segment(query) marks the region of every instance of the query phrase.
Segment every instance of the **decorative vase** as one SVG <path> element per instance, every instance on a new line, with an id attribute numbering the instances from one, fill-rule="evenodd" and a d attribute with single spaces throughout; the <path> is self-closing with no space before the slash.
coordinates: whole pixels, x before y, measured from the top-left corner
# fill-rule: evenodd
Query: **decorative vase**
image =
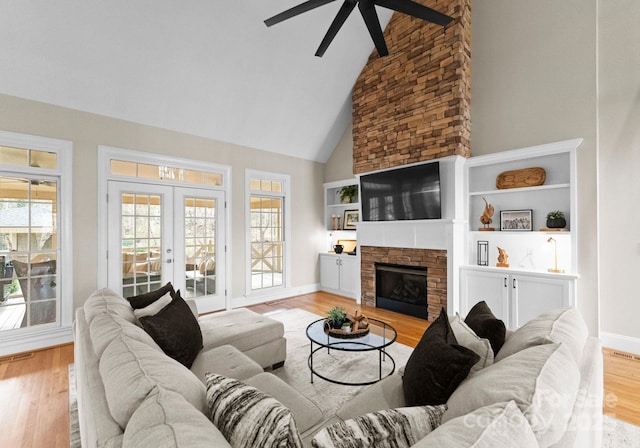
<path id="1" fill-rule="evenodd" d="M 566 219 L 564 218 L 548 218 L 546 221 L 546 226 L 549 228 L 564 228 L 566 225 Z"/>
<path id="2" fill-rule="evenodd" d="M 344 246 L 342 245 L 334 245 L 334 250 L 336 254 L 341 254 L 343 252 Z"/>

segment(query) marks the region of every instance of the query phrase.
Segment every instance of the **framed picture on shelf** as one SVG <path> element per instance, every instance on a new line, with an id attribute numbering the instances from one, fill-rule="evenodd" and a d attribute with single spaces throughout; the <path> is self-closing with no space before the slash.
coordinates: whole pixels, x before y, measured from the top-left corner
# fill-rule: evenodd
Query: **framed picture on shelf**
<path id="1" fill-rule="evenodd" d="M 532 216 L 532 209 L 526 209 L 524 210 L 500 210 L 500 231 L 533 231 Z"/>
<path id="2" fill-rule="evenodd" d="M 356 230 L 356 225 L 359 221 L 359 210 L 345 210 L 344 214 L 343 225 L 343 230 Z"/>

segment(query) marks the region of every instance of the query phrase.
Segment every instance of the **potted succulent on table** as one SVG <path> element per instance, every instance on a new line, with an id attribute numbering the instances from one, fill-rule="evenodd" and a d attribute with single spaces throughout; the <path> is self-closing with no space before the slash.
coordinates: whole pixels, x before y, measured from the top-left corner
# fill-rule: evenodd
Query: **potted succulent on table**
<path id="1" fill-rule="evenodd" d="M 566 225 L 566 220 L 563 212 L 558 210 L 552 211 L 547 214 L 546 226 L 549 228 L 564 228 Z"/>
<path id="2" fill-rule="evenodd" d="M 348 320 L 347 315 L 345 309 L 341 307 L 335 306 L 327 313 L 327 321 L 331 329 L 341 329 L 344 323 Z"/>

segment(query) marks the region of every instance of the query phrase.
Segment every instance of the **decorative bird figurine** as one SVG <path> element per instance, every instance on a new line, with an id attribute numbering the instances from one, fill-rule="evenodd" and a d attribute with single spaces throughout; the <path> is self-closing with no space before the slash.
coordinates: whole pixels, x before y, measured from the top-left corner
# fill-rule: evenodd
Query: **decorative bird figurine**
<path id="1" fill-rule="evenodd" d="M 485 207 L 483 212 L 480 218 L 481 223 L 483 223 L 485 229 L 489 229 L 488 225 L 492 223 L 493 222 L 492 217 L 494 213 L 494 206 L 488 203 L 486 199 L 483 196 L 483 199 L 485 203 Z"/>

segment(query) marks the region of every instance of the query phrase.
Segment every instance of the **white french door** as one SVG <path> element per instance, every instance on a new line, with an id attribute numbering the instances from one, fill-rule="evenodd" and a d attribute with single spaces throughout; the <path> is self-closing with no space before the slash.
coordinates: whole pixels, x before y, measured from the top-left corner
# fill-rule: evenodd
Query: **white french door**
<path id="1" fill-rule="evenodd" d="M 129 182 L 108 181 L 108 286 L 126 297 L 151 291 L 170 281 L 183 297 L 196 299 L 200 313 L 225 309 L 225 271 L 224 192 L 211 190 Z"/>

